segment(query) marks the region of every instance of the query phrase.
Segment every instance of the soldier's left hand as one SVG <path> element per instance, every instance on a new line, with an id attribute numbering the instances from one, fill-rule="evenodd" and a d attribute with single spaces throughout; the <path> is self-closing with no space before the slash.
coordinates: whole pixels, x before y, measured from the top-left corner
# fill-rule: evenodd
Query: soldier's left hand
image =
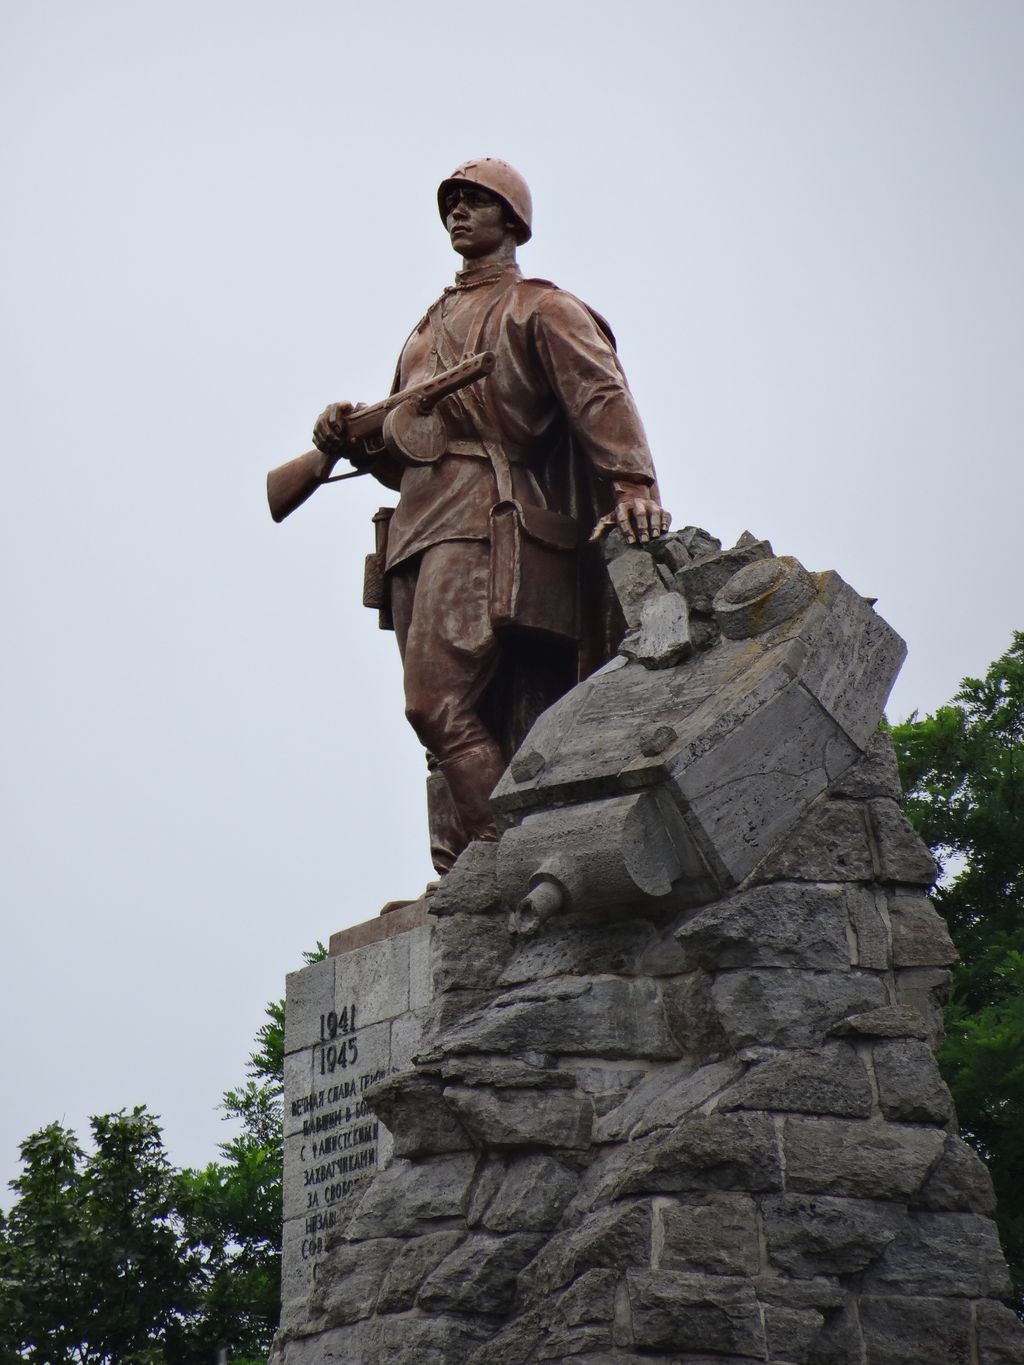
<path id="1" fill-rule="evenodd" d="M 661 536 L 670 528 L 671 514 L 656 501 L 644 495 L 648 491 L 645 486 L 642 490 L 616 488 L 617 501 L 614 509 L 598 521 L 591 536 L 592 541 L 599 540 L 611 529 L 618 528 L 629 543 L 646 543 Z"/>

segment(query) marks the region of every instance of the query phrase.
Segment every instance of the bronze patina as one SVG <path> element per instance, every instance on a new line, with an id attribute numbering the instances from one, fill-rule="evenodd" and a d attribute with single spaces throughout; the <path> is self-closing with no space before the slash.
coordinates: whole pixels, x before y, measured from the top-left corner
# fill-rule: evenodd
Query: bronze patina
<path id="1" fill-rule="evenodd" d="M 370 557 L 367 602 L 381 609 L 381 624 L 394 626 L 403 663 L 407 717 L 428 752 L 428 818 L 434 866 L 443 874 L 470 840 L 496 838 L 488 796 L 538 714 L 614 653 L 624 629 L 595 540 L 614 525 L 633 543 L 662 535 L 671 521 L 660 500 L 647 439 L 604 318 L 547 280 L 523 277 L 515 251 L 532 234 L 532 203 L 527 183 L 510 165 L 492 157 L 462 163 L 438 188 L 438 209 L 463 268 L 411 331 L 399 358 L 392 395 L 415 395 L 392 406 L 389 418 L 366 439 L 360 409 L 346 402 L 327 406 L 313 428 L 316 450 L 271 475 L 268 486 L 276 519 L 294 509 L 345 458 L 400 494 L 397 507 L 375 517 L 377 551 Z M 423 399 L 416 388 L 451 372 L 464 382 Z M 488 356 L 479 378 L 466 383 L 466 361 Z"/>

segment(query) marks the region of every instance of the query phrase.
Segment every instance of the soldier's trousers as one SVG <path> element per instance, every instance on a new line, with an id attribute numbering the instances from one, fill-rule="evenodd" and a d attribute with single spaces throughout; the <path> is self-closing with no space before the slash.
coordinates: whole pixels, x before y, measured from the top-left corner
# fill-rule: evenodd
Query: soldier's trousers
<path id="1" fill-rule="evenodd" d="M 434 868 L 446 872 L 464 847 L 473 839 L 494 840 L 496 834 L 488 799 L 506 764 L 501 749 L 479 714 L 480 701 L 498 669 L 500 648 L 489 619 L 489 544 L 484 541 L 453 541 L 430 547 L 409 564 L 400 566 L 389 575 L 393 619 L 404 670 L 406 716 L 429 754 L 434 789 L 428 800 Z"/>

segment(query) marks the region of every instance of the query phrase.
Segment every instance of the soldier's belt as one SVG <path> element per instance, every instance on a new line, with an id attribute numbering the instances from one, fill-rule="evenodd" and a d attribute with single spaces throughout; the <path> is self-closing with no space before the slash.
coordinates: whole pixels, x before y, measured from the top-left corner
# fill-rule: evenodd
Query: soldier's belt
<path id="1" fill-rule="evenodd" d="M 489 456 L 477 440 L 450 438 L 447 443 L 446 453 L 456 455 L 488 460 Z M 514 465 L 525 466 L 529 464 L 529 453 L 525 450 L 521 450 L 506 444 L 502 448 L 509 463 Z"/>

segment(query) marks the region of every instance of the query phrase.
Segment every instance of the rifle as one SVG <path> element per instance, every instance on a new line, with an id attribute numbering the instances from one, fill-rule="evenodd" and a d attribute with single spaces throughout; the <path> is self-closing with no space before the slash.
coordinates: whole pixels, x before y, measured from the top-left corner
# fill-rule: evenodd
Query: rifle
<path id="1" fill-rule="evenodd" d="M 344 419 L 343 445 L 354 449 L 369 438 L 382 434 L 385 446 L 408 464 L 432 463 L 445 452 L 447 437 L 443 423 L 433 409 L 441 400 L 491 373 L 495 364 L 494 352 L 486 351 L 472 356 L 425 381 L 394 393 L 382 401 L 351 411 Z M 315 448 L 269 472 L 267 476 L 267 497 L 273 521 L 280 522 L 304 502 L 322 484 L 360 476 L 370 472 L 368 464 L 338 476 L 323 476 L 324 453 Z M 328 452 L 334 460 L 342 458 L 344 451 L 337 454 Z"/>

